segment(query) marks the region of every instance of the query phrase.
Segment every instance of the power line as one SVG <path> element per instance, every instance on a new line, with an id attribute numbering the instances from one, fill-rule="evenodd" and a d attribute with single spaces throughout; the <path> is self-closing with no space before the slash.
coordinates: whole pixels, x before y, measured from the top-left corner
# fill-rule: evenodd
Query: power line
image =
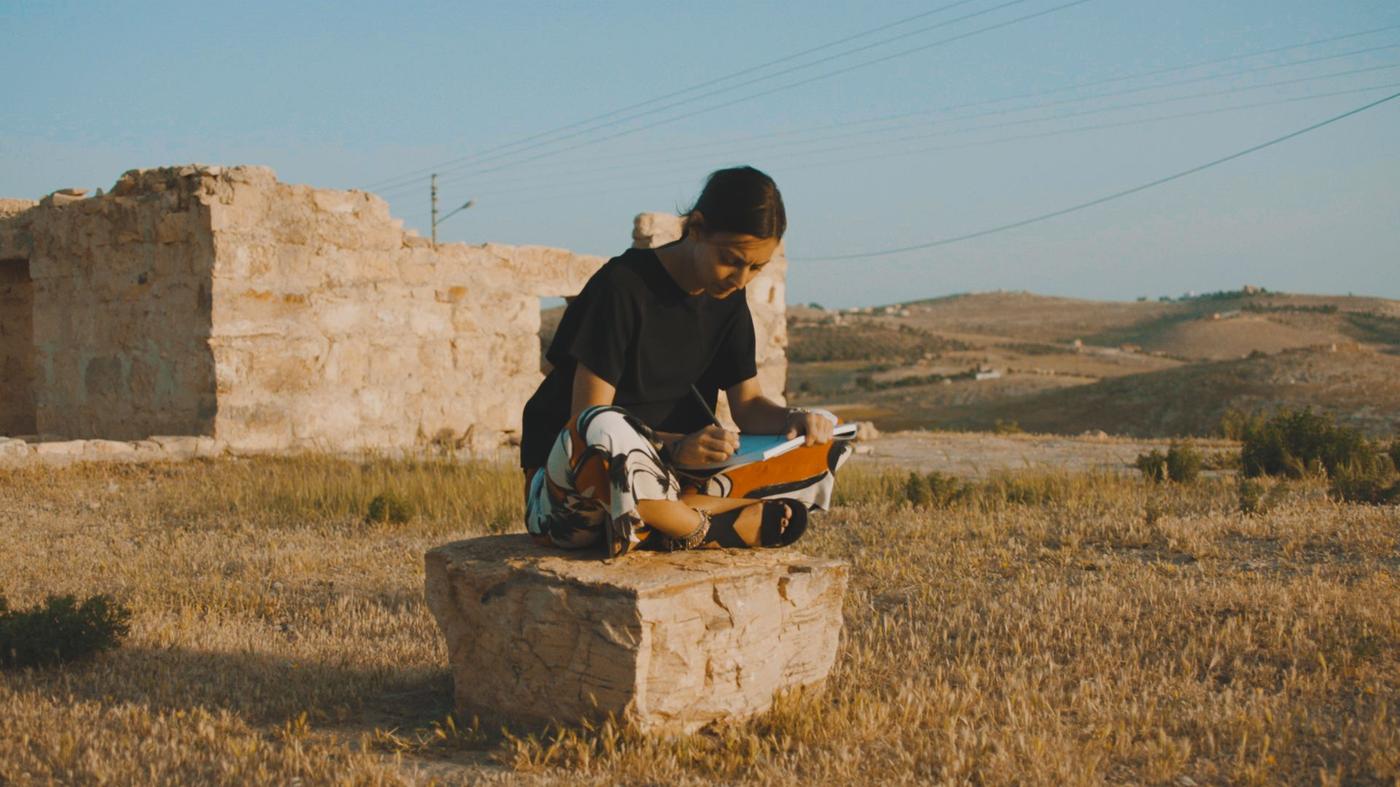
<path id="1" fill-rule="evenodd" d="M 583 128 L 553 139 L 532 144 L 511 152 L 483 158 L 476 161 L 441 169 L 440 173 L 457 171 L 463 167 L 485 163 L 561 142 L 699 101 L 806 69 L 890 43 L 964 21 L 1013 6 L 1022 4 L 1030 0 L 1007 0 L 997 5 L 923 28 L 785 69 L 657 107 Z"/>
<path id="2" fill-rule="evenodd" d="M 725 147 L 735 143 L 784 137 L 927 115 L 944 114 L 948 112 L 1027 98 L 1040 98 L 1064 92 L 1157 76 L 1297 49 L 1311 47 L 1400 28 L 1398 24 L 1220 58 L 1216 58 L 1126 75 L 1076 83 L 1051 89 L 929 109 L 828 124 L 824 126 L 759 134 L 753 134 L 713 141 L 687 144 L 687 148 Z M 1308 59 L 1213 75 L 1207 78 L 1222 78 L 1255 71 L 1283 68 L 1393 48 L 1400 44 L 1391 44 Z M 634 160 L 639 156 L 653 153 L 672 154 L 672 148 L 617 152 L 607 157 Z M 1079 100 L 1119 95 L 1113 92 L 1083 98 Z M 1178 82 L 1151 86 L 1157 88 L 1183 84 L 1187 82 Z"/>
<path id="3" fill-rule="evenodd" d="M 746 68 L 642 101 L 493 147 L 477 153 L 452 159 L 375 182 L 366 187 L 372 189 L 408 177 L 421 177 L 442 168 L 504 149 L 529 142 L 576 127 L 720 83 L 741 76 L 862 38 L 967 4 L 977 0 L 958 0 L 952 3 L 872 28 L 862 32 Z"/>
<path id="4" fill-rule="evenodd" d="M 829 158 L 827 154 L 852 148 L 829 148 L 772 156 L 768 160 L 800 160 L 813 156 L 822 157 L 807 165 L 818 167 L 835 166 L 921 154 L 974 148 L 1102 130 L 1135 126 L 1172 120 L 1204 116 L 1363 93 L 1400 87 L 1400 82 L 1389 82 L 1384 84 L 1214 108 L 1043 131 L 954 144 L 910 148 L 837 159 Z M 531 199 L 509 198 L 521 194 L 536 194 L 544 190 L 559 195 L 561 188 L 596 186 L 597 179 L 539 185 L 490 191 L 493 205 L 523 203 Z M 663 181 L 623 185 L 616 189 L 589 188 L 586 193 L 604 193 L 654 185 L 671 185 L 677 182 L 674 177 Z M 1017 125 L 1024 120 L 944 133 L 958 133 Z M 695 166 L 668 169 L 664 172 L 679 175 L 689 172 L 693 181 Z M 1046 122 L 1067 119 L 1059 117 L 1035 121 Z M 1116 111 L 1121 108 L 1112 107 L 1092 112 Z M 497 199 L 501 195 L 509 195 L 506 200 Z"/>
<path id="5" fill-rule="evenodd" d="M 1073 206 L 1015 222 L 965 234 L 914 245 L 862 253 L 791 258 L 804 261 L 835 261 L 878 257 L 937 247 L 982 237 L 1031 225 L 1109 202 L 1165 184 L 1251 154 L 1314 131 L 1381 105 L 1400 97 L 1400 92 L 1388 96 L 1312 125 L 1213 161 L 1128 189 Z"/>
<path id="6" fill-rule="evenodd" d="M 888 61 L 897 58 L 1047 15 L 1089 2 L 1091 0 L 1072 0 L 1051 8 L 967 32 L 954 36 L 871 60 L 845 67 L 732 100 L 583 142 L 557 150 L 543 152 L 520 160 L 472 171 L 459 175 L 457 179 L 488 173 L 570 151 L 582 147 L 604 142 L 735 105 Z"/>
<path id="7" fill-rule="evenodd" d="M 878 140 L 879 144 L 917 141 L 929 138 L 1022 125 L 1051 122 L 1082 116 L 1122 111 L 1220 96 L 1399 68 L 1400 62 L 1250 85 L 1239 86 L 1185 95 L 1076 111 L 1048 117 L 1034 117 L 953 129 L 905 135 Z M 1135 88 L 1122 91 L 1005 109 L 992 110 L 953 119 L 959 121 L 1032 111 L 1074 103 L 1122 96 L 1143 91 Z M 626 163 L 571 171 L 565 174 L 573 176 L 604 174 L 650 168 L 646 160 L 632 160 Z M 902 131 L 909 126 L 896 126 L 804 140 L 789 144 L 807 145 L 819 142 L 868 135 L 881 135 Z M 492 193 L 506 193 L 535 188 L 549 188 L 559 183 L 555 178 L 550 180 L 497 190 Z M 698 153 L 683 156 L 667 155 L 667 163 L 710 160 L 715 153 Z M 809 155 L 818 153 L 841 152 L 851 149 L 851 145 L 836 145 L 796 152 L 792 155 Z M 1243 73 L 1254 73 L 1261 69 L 1250 69 L 1217 76 L 1220 80 Z M 1394 49 L 1400 43 L 1351 53 L 1356 54 L 1381 49 Z M 1160 86 L 1173 87 L 1202 80 L 1194 79 Z M 1290 63 L 1270 67 L 1283 68 L 1301 63 Z M 744 155 L 753 156 L 753 149 L 746 149 Z M 1309 63 L 1332 58 L 1313 58 Z"/>
<path id="8" fill-rule="evenodd" d="M 1026 98 L 1037 98 L 1064 92 L 1120 82 L 1148 78 L 1174 72 L 1187 71 L 1213 65 L 1315 46 L 1400 29 L 1400 24 L 1396 24 L 1358 31 L 1235 55 L 1216 58 L 1126 75 L 1076 83 L 1043 91 L 1008 96 L 953 105 L 932 109 L 831 124 L 822 127 L 745 136 L 687 147 L 721 147 L 742 141 L 789 136 L 823 130 L 879 123 L 924 115 L 944 113 Z M 1171 82 L 1090 96 L 1068 99 L 1057 103 L 1071 103 L 1163 88 L 1222 78 L 1229 76 L 1301 65 L 1395 48 L 1397 44 L 1390 44 L 1289 62 L 1254 67 L 1224 74 L 1210 75 Z M 478 175 L 501 170 L 507 167 L 500 166 L 443 179 L 443 183 L 449 183 Z M 613 154 L 619 157 L 625 156 L 630 161 L 636 161 L 638 154 L 634 152 Z M 863 133 L 883 133 L 883 128 L 865 132 L 853 132 L 847 136 L 854 136 Z M 546 156 L 535 156 L 513 164 L 525 164 Z M 387 194 L 402 190 L 403 186 L 386 189 L 382 193 Z M 1019 110 L 1003 110 L 999 112 L 986 113 L 972 116 L 977 117 Z M 564 153 L 590 143 L 576 145 L 557 152 Z M 602 142 L 632 132 L 626 132 L 595 141 Z M 651 128 L 662 123 L 657 123 L 643 128 Z M 828 138 L 839 138 L 844 135 L 835 135 Z M 725 104 L 715 108 L 721 108 L 730 104 Z M 684 115 L 680 119 L 692 116 Z"/>
<path id="9" fill-rule="evenodd" d="M 869 49 L 1020 3 L 1028 0 L 1011 0 L 1001 5 L 896 36 L 760 77 L 631 115 L 592 125 L 560 136 L 556 134 L 669 98 L 687 93 L 817 51 L 841 44 L 908 21 L 963 5 L 974 0 L 960 0 L 928 12 L 826 45 L 817 47 L 758 66 L 753 67 L 685 89 L 544 133 L 452 160 L 445 165 L 429 168 L 440 173 L 460 170 L 464 167 L 491 161 L 550 145 L 588 133 L 737 89 Z M 421 172 L 412 179 L 421 181 Z M 401 181 L 401 177 L 388 180 Z M 549 136 L 553 139 L 540 139 Z"/>

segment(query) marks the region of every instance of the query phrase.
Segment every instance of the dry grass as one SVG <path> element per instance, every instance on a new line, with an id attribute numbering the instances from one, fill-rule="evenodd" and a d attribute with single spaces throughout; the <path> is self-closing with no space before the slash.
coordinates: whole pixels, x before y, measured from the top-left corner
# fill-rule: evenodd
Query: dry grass
<path id="1" fill-rule="evenodd" d="M 1158 486 L 1114 476 L 998 475 L 949 508 L 917 511 L 894 501 L 904 475 L 846 472 L 838 509 L 819 521 L 803 548 L 853 562 L 843 650 L 826 694 L 786 697 L 765 717 L 678 739 L 648 739 L 616 727 L 498 732 L 447 719 L 449 686 L 443 645 L 421 598 L 422 552 L 448 539 L 512 528 L 519 515 L 519 481 L 511 467 L 300 457 L 142 467 L 116 466 L 0 472 L 0 591 L 20 606 L 54 593 L 116 592 L 136 613 L 127 645 L 90 663 L 0 675 L 0 782 L 390 783 L 492 779 L 599 783 L 916 781 L 1049 783 L 1298 782 L 1395 784 L 1400 778 L 1400 581 L 1400 509 L 1333 504 L 1306 487 L 1260 516 L 1243 516 L 1232 480 Z M 364 524 L 369 499 L 388 490 L 412 501 L 419 515 L 404 525 Z"/>

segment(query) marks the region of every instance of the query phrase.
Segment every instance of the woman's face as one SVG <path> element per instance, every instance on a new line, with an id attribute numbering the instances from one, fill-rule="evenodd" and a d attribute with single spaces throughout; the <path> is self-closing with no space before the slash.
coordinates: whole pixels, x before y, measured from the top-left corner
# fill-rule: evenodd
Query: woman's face
<path id="1" fill-rule="evenodd" d="M 746 286 L 763 268 L 776 252 L 779 242 L 778 238 L 764 238 L 738 233 L 700 231 L 694 235 L 694 271 L 706 294 L 718 299 L 724 299 Z"/>

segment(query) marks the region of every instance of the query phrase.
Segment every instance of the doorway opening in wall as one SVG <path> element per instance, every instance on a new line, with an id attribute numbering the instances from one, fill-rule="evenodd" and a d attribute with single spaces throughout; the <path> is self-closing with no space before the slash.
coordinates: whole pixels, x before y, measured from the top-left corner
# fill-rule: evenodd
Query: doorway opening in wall
<path id="1" fill-rule="evenodd" d="M 35 396 L 36 370 L 33 329 L 33 289 L 28 259 L 0 259 L 0 436 L 31 436 L 36 430 Z"/>

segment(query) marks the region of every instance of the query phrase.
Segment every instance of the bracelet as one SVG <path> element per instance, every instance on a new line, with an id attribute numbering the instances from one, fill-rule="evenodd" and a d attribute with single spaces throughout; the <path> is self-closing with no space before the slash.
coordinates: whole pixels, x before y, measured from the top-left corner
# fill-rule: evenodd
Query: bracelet
<path id="1" fill-rule="evenodd" d="M 706 511 L 699 509 L 694 509 L 699 516 L 700 521 L 696 528 L 689 534 L 683 537 L 664 537 L 660 543 L 661 549 L 670 552 L 694 549 L 702 545 L 708 535 L 711 525 L 711 515 Z"/>
<path id="2" fill-rule="evenodd" d="M 813 415 L 821 415 L 829 420 L 834 424 L 838 423 L 838 419 L 835 414 L 827 410 L 819 408 L 797 407 L 791 407 L 786 409 L 788 410 L 789 416 L 794 413 Z"/>

